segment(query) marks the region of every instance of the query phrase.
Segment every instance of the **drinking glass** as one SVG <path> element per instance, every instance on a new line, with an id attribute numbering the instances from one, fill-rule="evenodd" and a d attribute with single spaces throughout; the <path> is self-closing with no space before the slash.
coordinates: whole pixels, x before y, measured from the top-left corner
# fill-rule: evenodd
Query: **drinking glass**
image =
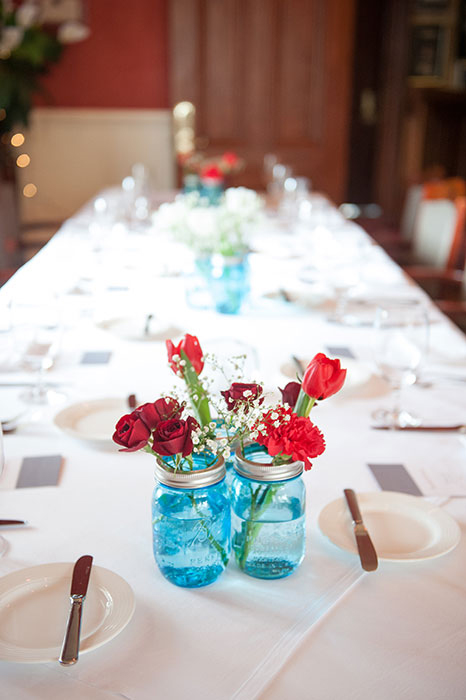
<path id="1" fill-rule="evenodd" d="M 429 330 L 428 310 L 423 302 L 411 299 L 384 304 L 377 307 L 374 325 L 374 358 L 381 375 L 390 385 L 394 397 L 392 407 L 379 409 L 372 414 L 377 423 L 393 427 L 414 426 L 421 424 L 421 419 L 402 407 L 402 389 L 415 383 L 420 365 L 428 350 Z"/>
<path id="2" fill-rule="evenodd" d="M 27 403 L 38 404 L 45 404 L 54 403 L 63 396 L 59 392 L 52 391 L 46 383 L 45 376 L 47 371 L 51 368 L 58 353 L 61 341 L 62 329 L 60 309 L 56 295 L 44 296 L 39 295 L 24 299 L 16 299 L 11 302 L 11 322 L 16 351 L 19 355 L 20 362 L 24 368 L 35 373 L 35 380 L 32 386 L 21 394 L 20 398 Z"/>
<path id="3" fill-rule="evenodd" d="M 2 427 L 0 422 L 0 478 L 3 472 L 4 464 L 4 457 L 3 438 Z M 7 542 L 4 537 L 0 535 L 0 557 L 4 554 L 7 548 Z"/>

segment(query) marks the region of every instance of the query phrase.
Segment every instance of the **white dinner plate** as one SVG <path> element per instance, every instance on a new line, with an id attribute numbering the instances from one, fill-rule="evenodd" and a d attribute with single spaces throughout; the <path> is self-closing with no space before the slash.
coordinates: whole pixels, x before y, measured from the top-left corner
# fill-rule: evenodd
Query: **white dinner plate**
<path id="1" fill-rule="evenodd" d="M 69 594 L 74 563 L 50 563 L 17 571 L 0 578 L 0 660 L 28 663 L 56 661 L 61 649 L 70 605 Z M 83 607 L 80 654 L 88 652 L 108 642 L 123 630 L 133 615 L 135 604 L 133 591 L 126 581 L 110 570 L 93 565 L 86 598 Z"/>
<path id="2" fill-rule="evenodd" d="M 421 498 L 397 492 L 382 492 L 362 493 L 357 495 L 362 516 L 380 560 L 403 561 L 425 560 L 443 555 L 453 549 L 459 542 L 461 533 L 457 522 L 444 511 Z M 344 498 L 339 498 L 326 505 L 319 515 L 318 523 L 321 530 L 336 546 L 351 552 L 357 553 L 351 518 L 348 507 Z"/>
<path id="3" fill-rule="evenodd" d="M 349 358 L 340 358 L 341 366 L 347 369 L 347 373 L 344 385 L 339 393 L 356 388 L 360 387 L 369 382 L 372 376 L 372 369 L 368 364 Z M 281 365 L 280 370 L 283 374 L 296 382 L 297 368 L 291 359 Z M 312 358 L 299 358 L 305 369 Z"/>
<path id="4" fill-rule="evenodd" d="M 55 425 L 70 436 L 98 447 L 114 445 L 112 438 L 116 424 L 122 416 L 132 412 L 123 398 L 103 398 L 76 403 L 65 408 L 56 414 L 54 418 Z"/>

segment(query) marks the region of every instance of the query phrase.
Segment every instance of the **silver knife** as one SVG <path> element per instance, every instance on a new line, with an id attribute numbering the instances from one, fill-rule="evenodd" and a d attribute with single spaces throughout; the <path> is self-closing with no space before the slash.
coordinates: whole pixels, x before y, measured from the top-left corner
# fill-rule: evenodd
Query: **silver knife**
<path id="1" fill-rule="evenodd" d="M 428 432 L 466 432 L 466 424 L 458 424 L 456 425 L 446 425 L 440 426 L 430 425 L 410 426 L 391 426 L 379 425 L 372 426 L 371 425 L 372 429 L 381 430 L 413 431 Z"/>
<path id="2" fill-rule="evenodd" d="M 353 521 L 353 527 L 362 568 L 367 571 L 373 571 L 377 569 L 378 565 L 378 559 L 375 549 L 368 533 L 364 525 L 358 504 L 355 492 L 351 489 L 344 489 L 344 493 Z"/>
<path id="3" fill-rule="evenodd" d="M 87 592 L 93 559 L 92 556 L 86 555 L 78 559 L 74 566 L 70 594 L 71 607 L 69 612 L 66 630 L 61 651 L 59 658 L 59 662 L 64 665 L 71 665 L 78 661 L 80 637 L 82 608 Z"/>

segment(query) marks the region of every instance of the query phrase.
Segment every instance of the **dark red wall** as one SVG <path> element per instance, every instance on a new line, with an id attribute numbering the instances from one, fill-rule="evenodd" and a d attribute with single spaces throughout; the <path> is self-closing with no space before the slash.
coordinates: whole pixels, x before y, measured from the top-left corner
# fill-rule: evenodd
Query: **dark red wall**
<path id="1" fill-rule="evenodd" d="M 88 20 L 91 31 L 90 37 L 82 42 L 65 46 L 60 62 L 52 67 L 49 74 L 42 81 L 49 94 L 47 101 L 40 99 L 40 105 L 48 104 L 59 107 L 138 108 L 169 108 L 167 53 L 168 55 L 167 0 L 87 0 Z"/>

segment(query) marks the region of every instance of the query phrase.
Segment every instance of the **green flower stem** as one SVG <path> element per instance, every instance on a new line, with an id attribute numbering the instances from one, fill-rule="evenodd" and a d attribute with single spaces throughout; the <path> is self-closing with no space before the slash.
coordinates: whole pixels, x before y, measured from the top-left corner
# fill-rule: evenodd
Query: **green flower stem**
<path id="1" fill-rule="evenodd" d="M 224 549 L 220 544 L 214 537 L 204 519 L 200 514 L 194 495 L 190 492 L 189 498 L 193 507 L 196 512 L 200 517 L 199 521 L 201 526 L 204 530 L 206 534 L 207 538 L 209 542 L 216 550 L 220 555 L 223 565 L 227 566 L 229 559 Z"/>
<path id="2" fill-rule="evenodd" d="M 307 395 L 301 387 L 296 404 L 294 408 L 294 412 L 299 416 L 308 417 L 316 399 Z"/>
<path id="3" fill-rule="evenodd" d="M 260 493 L 263 487 L 259 486 L 252 495 L 251 502 L 250 516 L 246 524 L 246 531 L 242 549 L 238 564 L 243 571 L 252 546 L 260 531 L 265 522 L 256 522 L 261 516 L 270 504 L 279 486 L 271 484 L 265 487 L 262 493 Z"/>
<path id="4" fill-rule="evenodd" d="M 182 369 L 184 378 L 189 391 L 190 400 L 197 419 L 202 428 L 212 422 L 208 398 L 207 394 L 191 362 L 185 352 L 181 350 L 180 355 L 185 364 Z"/>

